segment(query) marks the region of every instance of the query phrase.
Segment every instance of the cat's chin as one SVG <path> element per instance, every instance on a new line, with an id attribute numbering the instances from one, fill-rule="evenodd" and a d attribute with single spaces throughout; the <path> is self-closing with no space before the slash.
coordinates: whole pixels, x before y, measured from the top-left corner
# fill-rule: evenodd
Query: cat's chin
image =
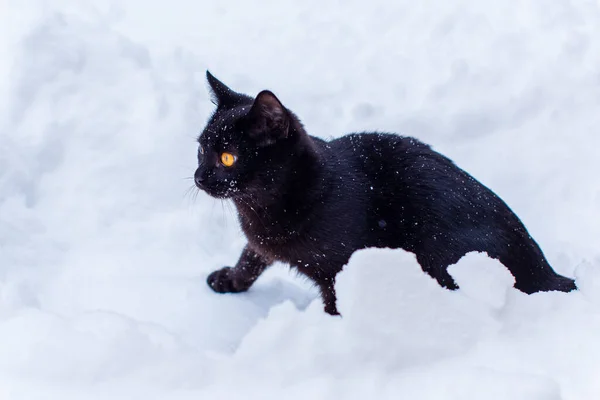
<path id="1" fill-rule="evenodd" d="M 239 192 L 237 191 L 231 190 L 229 189 L 224 191 L 206 188 L 204 188 L 200 189 L 211 197 L 216 198 L 214 199 L 226 200 L 234 198 Z"/>

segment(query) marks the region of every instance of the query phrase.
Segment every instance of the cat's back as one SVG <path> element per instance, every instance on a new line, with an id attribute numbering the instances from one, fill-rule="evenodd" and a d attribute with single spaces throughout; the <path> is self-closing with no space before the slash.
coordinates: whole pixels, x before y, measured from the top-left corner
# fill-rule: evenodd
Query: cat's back
<path id="1" fill-rule="evenodd" d="M 328 142 L 327 146 L 333 157 L 357 174 L 366 176 L 371 181 L 404 181 L 408 170 L 418 168 L 420 164 L 424 169 L 434 163 L 444 163 L 448 161 L 445 157 L 433 151 L 430 146 L 414 138 L 389 133 L 369 132 L 352 133 Z"/>
<path id="2" fill-rule="evenodd" d="M 456 165 L 453 161 L 433 149 L 428 145 L 414 138 L 390 133 L 355 133 L 330 141 L 330 148 L 353 174 L 365 177 L 369 184 L 368 188 L 373 194 L 373 199 L 389 204 L 401 202 L 404 207 L 416 207 L 415 212 L 432 215 L 448 214 L 451 208 L 465 208 L 470 209 L 481 208 L 484 213 L 495 211 L 493 206 L 502 202 L 494 193 Z M 485 209 L 486 204 L 490 206 L 490 210 Z"/>
<path id="3" fill-rule="evenodd" d="M 373 132 L 361 132 L 359 133 L 351 133 L 327 142 L 328 146 L 333 150 L 337 151 L 346 156 L 355 156 L 363 159 L 383 157 L 401 153 L 412 154 L 432 152 L 430 146 L 414 138 L 391 133 Z"/>
<path id="4" fill-rule="evenodd" d="M 394 235 L 401 231 L 417 238 L 439 236 L 443 233 L 453 232 L 455 236 L 464 236 L 464 242 L 487 240 L 498 242 L 496 232 L 506 236 L 522 236 L 527 234 L 519 220 L 499 197 L 448 158 L 434 150 L 428 145 L 414 138 L 385 133 L 360 133 L 345 136 L 330 142 L 330 147 L 346 163 L 346 167 L 356 176 L 362 176 L 367 184 L 361 189 L 369 195 L 369 221 L 387 221 L 386 230 Z M 393 223 L 389 221 L 402 221 Z"/>

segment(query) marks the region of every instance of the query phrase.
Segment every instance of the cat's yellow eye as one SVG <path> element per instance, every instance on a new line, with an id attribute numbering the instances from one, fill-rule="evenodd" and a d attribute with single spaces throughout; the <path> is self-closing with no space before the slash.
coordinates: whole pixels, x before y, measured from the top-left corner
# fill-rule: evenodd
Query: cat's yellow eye
<path id="1" fill-rule="evenodd" d="M 236 158 L 237 157 L 230 153 L 224 152 L 225 153 L 221 153 L 220 160 L 223 165 L 227 167 L 232 167 L 236 160 Z"/>

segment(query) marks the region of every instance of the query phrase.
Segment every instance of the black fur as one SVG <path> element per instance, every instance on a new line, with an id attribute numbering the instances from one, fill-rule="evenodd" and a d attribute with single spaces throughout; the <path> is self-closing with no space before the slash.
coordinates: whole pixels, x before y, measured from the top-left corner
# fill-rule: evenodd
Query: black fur
<path id="1" fill-rule="evenodd" d="M 554 272 L 538 246 L 519 219 L 499 197 L 445 157 L 413 138 L 381 133 L 351 134 L 328 142 L 308 135 L 297 117 L 282 105 L 273 93 L 264 90 L 254 98 L 234 92 L 207 72 L 207 76 L 217 108 L 200 137 L 199 166 L 195 174 L 196 185 L 214 197 L 231 199 L 237 208 L 240 222 L 248 243 L 235 267 L 226 267 L 211 274 L 207 282 L 217 293 L 246 291 L 266 268 L 275 261 L 286 262 L 311 279 L 319 286 L 327 314 L 338 315 L 334 286 L 336 276 L 356 250 L 371 247 L 401 248 L 414 253 L 423 270 L 448 289 L 459 288 L 446 270 L 468 252 L 481 251 L 498 260 L 510 270 L 516 281 L 515 287 L 526 293 L 555 290 L 567 292 L 576 289 L 574 281 Z M 218 157 L 224 151 L 234 154 L 238 159 L 232 167 L 224 167 Z"/>

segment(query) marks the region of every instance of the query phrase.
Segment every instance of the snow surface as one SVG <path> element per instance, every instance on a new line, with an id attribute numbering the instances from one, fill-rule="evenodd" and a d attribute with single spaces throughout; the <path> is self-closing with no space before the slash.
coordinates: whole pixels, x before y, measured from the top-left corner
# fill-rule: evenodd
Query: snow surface
<path id="1" fill-rule="evenodd" d="M 544 399 L 600 399 L 600 156 L 600 2 L 588 0 L 433 1 L 307 1 L 275 0 L 256 2 L 170 0 L 82 1 L 3 0 L 0 4 L 0 371 L 0 399 Z M 450 269 L 463 289 L 453 293 L 443 289 L 421 271 L 411 253 L 373 249 L 356 253 L 337 282 L 341 319 L 325 315 L 314 288 L 283 266 L 272 267 L 247 294 L 216 295 L 205 285 L 206 274 L 218 267 L 234 263 L 244 243 L 231 207 L 190 190 L 196 151 L 194 140 L 212 109 L 203 79 L 206 68 L 235 89 L 252 94 L 269 87 L 300 116 L 311 133 L 327 138 L 362 129 L 386 130 L 416 136 L 446 154 L 503 197 L 527 225 L 557 271 L 577 278 L 580 292 L 525 295 L 511 288 L 512 278 L 500 264 L 480 254 L 470 254 Z"/>

